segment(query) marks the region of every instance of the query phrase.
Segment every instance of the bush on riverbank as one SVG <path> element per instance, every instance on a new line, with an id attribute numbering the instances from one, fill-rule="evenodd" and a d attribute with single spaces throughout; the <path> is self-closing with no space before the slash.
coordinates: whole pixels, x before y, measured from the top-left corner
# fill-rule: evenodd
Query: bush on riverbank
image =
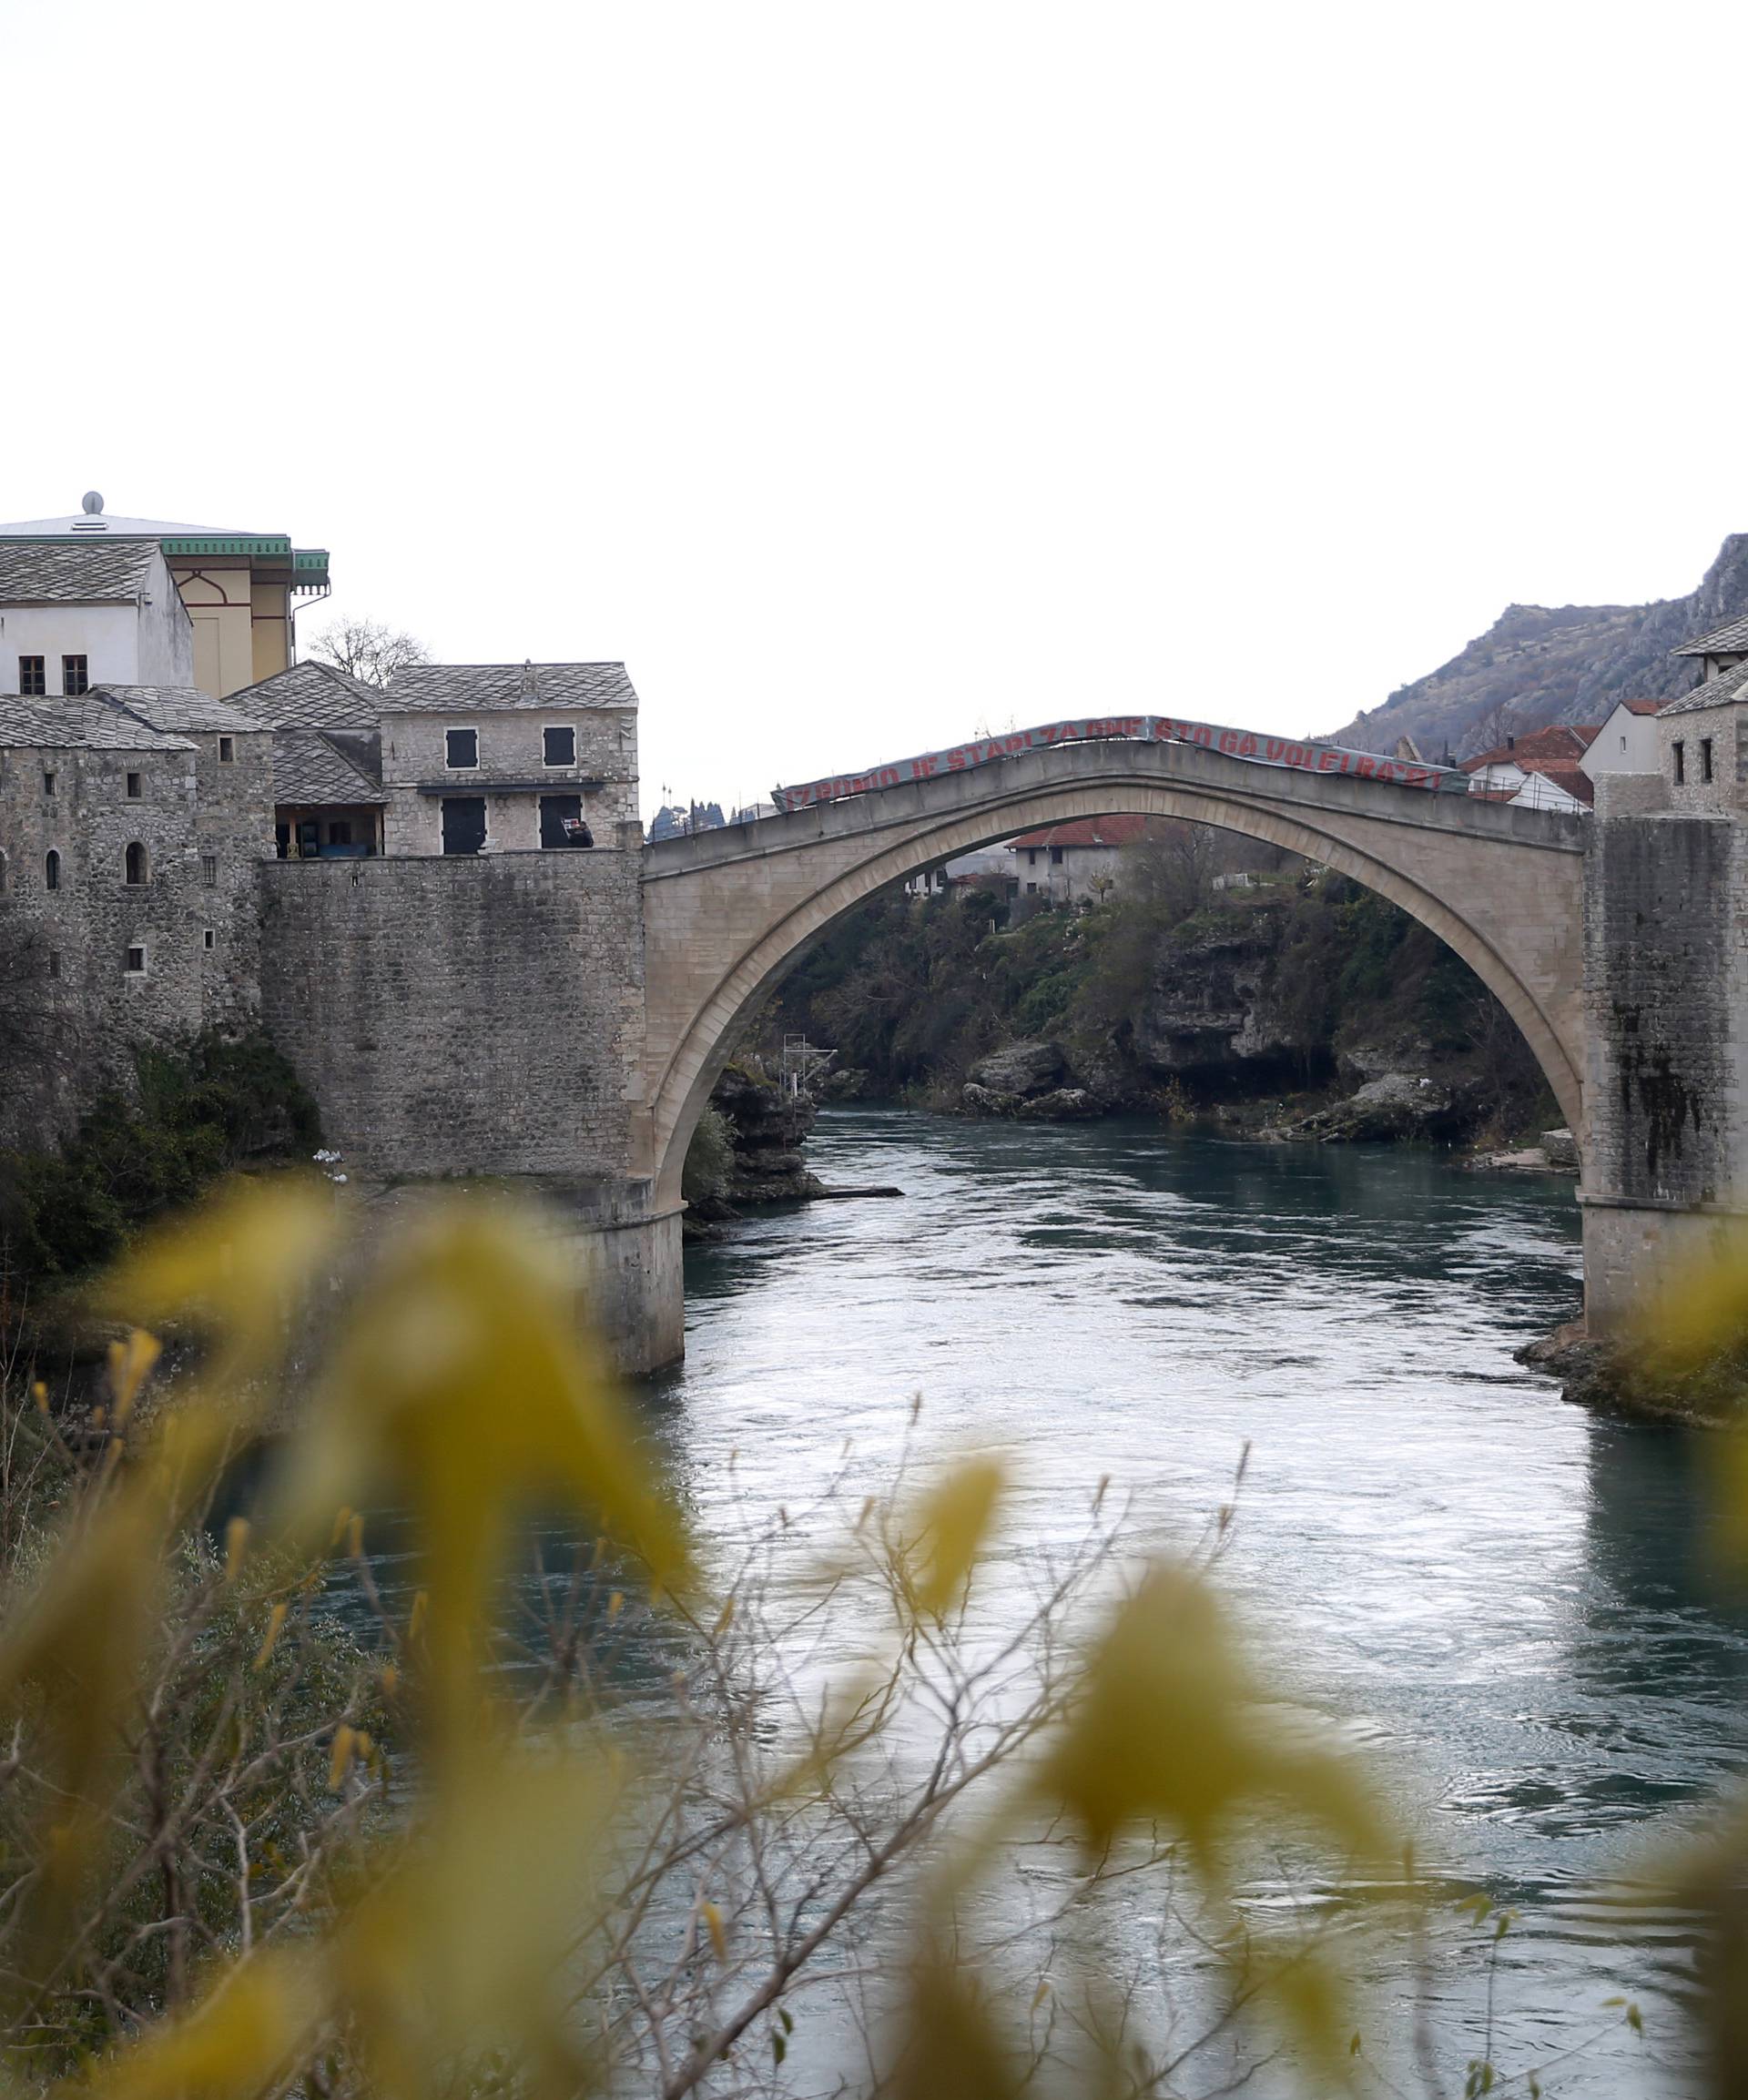
<path id="1" fill-rule="evenodd" d="M 190 1202 L 222 1175 L 241 1165 L 306 1156 L 320 1140 L 316 1108 L 287 1061 L 263 1037 L 228 1040 L 209 1032 L 181 1052 L 143 1051 L 137 1060 L 137 1088 L 132 1100 L 112 1091 L 97 1100 L 72 1140 L 56 1152 L 0 1152 L 0 1331 L 5 1329 L 6 1309 L 47 1284 L 78 1276 L 114 1258 L 130 1233 L 166 1211 Z"/>

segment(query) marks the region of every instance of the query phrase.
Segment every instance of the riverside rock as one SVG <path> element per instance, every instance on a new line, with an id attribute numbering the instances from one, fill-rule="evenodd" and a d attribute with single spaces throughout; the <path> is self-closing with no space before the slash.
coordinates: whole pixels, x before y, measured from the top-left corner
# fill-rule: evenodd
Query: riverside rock
<path id="1" fill-rule="evenodd" d="M 995 1095 L 1023 1098 L 1049 1091 L 1061 1078 L 1066 1062 L 1060 1044 L 1042 1040 L 1014 1043 L 983 1057 L 971 1067 L 968 1077 L 971 1087 Z"/>
<path id="2" fill-rule="evenodd" d="M 1454 1091 L 1423 1075 L 1394 1070 L 1366 1083 L 1355 1094 L 1311 1115 L 1285 1133 L 1328 1142 L 1363 1141 L 1445 1135 L 1458 1114 Z"/>

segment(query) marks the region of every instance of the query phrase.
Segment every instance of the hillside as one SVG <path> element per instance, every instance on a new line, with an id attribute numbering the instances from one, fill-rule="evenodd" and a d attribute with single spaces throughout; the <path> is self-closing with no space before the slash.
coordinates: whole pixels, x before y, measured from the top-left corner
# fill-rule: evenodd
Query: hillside
<path id="1" fill-rule="evenodd" d="M 1506 732 L 1564 723 L 1598 722 L 1620 697 L 1674 698 L 1695 683 L 1695 665 L 1669 653 L 1683 642 L 1748 610 L 1748 533 L 1730 535 L 1696 591 L 1682 598 L 1631 606 L 1509 606 L 1493 626 L 1440 668 L 1392 694 L 1383 705 L 1331 733 L 1335 742 L 1387 753 L 1407 734 L 1428 757 L 1467 757 L 1501 740 Z"/>

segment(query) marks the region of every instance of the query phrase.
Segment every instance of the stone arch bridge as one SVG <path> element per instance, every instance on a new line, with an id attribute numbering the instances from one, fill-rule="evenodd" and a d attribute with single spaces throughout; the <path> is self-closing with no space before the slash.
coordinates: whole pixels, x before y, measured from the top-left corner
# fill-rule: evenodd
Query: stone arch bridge
<path id="1" fill-rule="evenodd" d="M 686 836 L 646 847 L 644 861 L 645 1002 L 645 1094 L 635 1150 L 661 1211 L 677 1205 L 686 1148 L 746 1009 L 841 915 L 879 889 L 947 857 L 1022 831 L 1079 817 L 1126 813 L 1184 818 L 1246 834 L 1324 863 L 1397 903 L 1449 945 L 1501 1000 L 1534 1051 L 1581 1146 L 1584 1129 L 1582 938 L 1585 819 L 1342 776 L 1256 764 L 1188 742 L 1067 742 L 973 768 L 898 784 L 748 824 Z"/>

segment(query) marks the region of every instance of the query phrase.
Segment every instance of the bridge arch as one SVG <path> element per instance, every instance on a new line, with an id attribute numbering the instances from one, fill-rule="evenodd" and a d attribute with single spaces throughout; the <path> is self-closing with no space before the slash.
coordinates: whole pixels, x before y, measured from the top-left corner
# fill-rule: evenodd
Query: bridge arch
<path id="1" fill-rule="evenodd" d="M 744 1014 L 836 920 L 874 894 L 942 859 L 1020 832 L 1075 818 L 1123 814 L 1179 817 L 1237 832 L 1320 861 L 1398 905 L 1451 948 L 1499 999 L 1526 1038 L 1570 1123 L 1582 1142 L 1581 878 L 1584 820 L 1350 780 L 1287 775 L 1192 746 L 1120 744 L 1069 746 L 1021 756 L 980 771 L 920 782 L 656 847 L 645 853 L 646 1166 L 659 1202 L 677 1202 L 686 1150 Z"/>

